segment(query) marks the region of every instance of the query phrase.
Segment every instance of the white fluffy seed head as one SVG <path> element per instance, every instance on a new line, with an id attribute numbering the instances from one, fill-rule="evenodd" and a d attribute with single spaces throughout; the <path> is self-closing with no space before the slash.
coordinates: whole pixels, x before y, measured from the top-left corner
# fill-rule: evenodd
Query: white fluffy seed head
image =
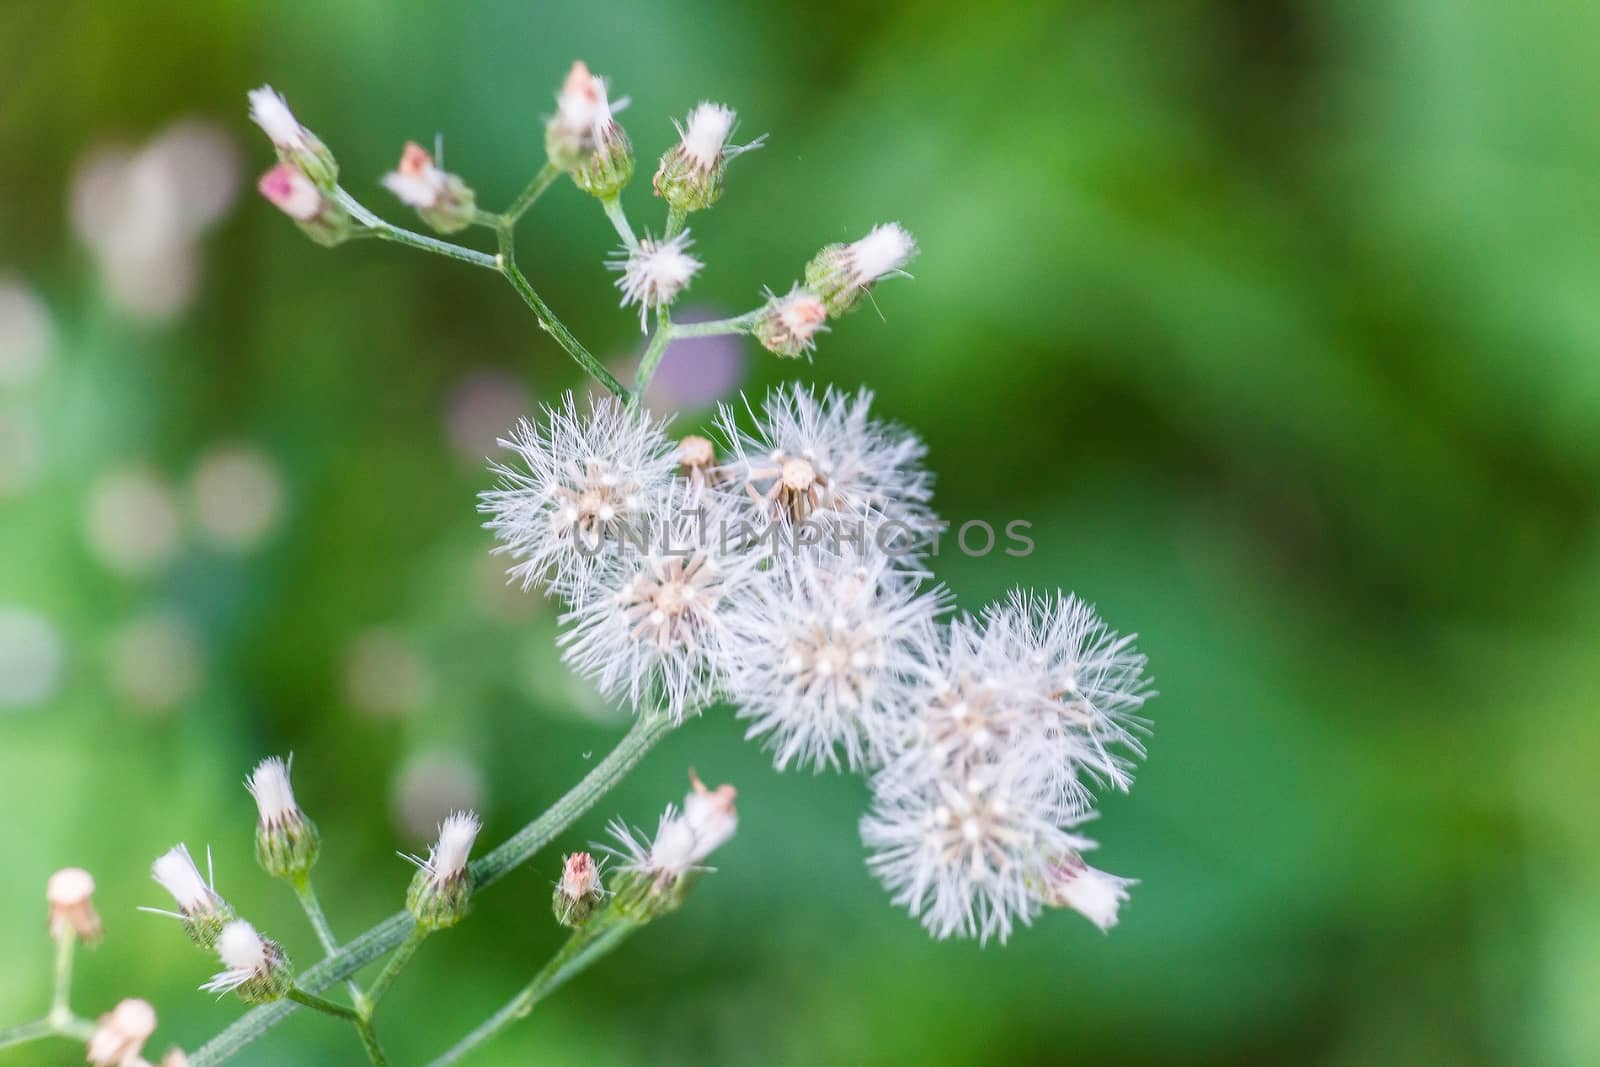
<path id="1" fill-rule="evenodd" d="M 200 874 L 186 846 L 180 843 L 155 860 L 152 866 L 152 876 L 173 898 L 182 914 L 188 917 L 207 915 L 217 910 L 219 899 L 208 881 Z"/>
<path id="2" fill-rule="evenodd" d="M 282 758 L 269 757 L 259 763 L 245 784 L 256 802 L 261 826 L 270 829 L 275 829 L 301 820 L 303 816 L 296 803 L 290 782 L 290 767 Z"/>
<path id="3" fill-rule="evenodd" d="M 867 235 L 847 247 L 855 287 L 863 287 L 904 268 L 916 254 L 917 246 L 910 233 L 897 223 L 887 223 L 874 227 Z"/>
<path id="4" fill-rule="evenodd" d="M 430 851 L 425 868 L 436 887 L 463 877 L 472 849 L 482 824 L 478 816 L 472 811 L 460 811 L 450 814 L 441 824 L 437 841 Z"/>
<path id="5" fill-rule="evenodd" d="M 735 124 L 736 116 L 733 110 L 723 105 L 710 102 L 702 102 L 690 113 L 681 133 L 681 143 L 684 152 L 694 165 L 703 170 L 712 170 L 722 158 L 725 146 Z"/>
<path id="6" fill-rule="evenodd" d="M 156 1012 L 148 1002 L 141 999 L 131 998 L 120 1001 L 111 1012 L 101 1016 L 89 1039 L 87 1049 L 87 1062 L 97 1067 L 128 1067 L 141 1061 L 137 1058 L 158 1024 Z"/>
<path id="7" fill-rule="evenodd" d="M 662 240 L 644 238 L 636 249 L 625 249 L 606 263 L 609 269 L 620 271 L 622 275 L 615 284 L 622 293 L 621 306 L 639 305 L 641 330 L 646 330 L 649 311 L 670 306 L 688 286 L 703 263 L 686 252 L 692 242 L 688 229 L 671 238 Z"/>
<path id="8" fill-rule="evenodd" d="M 277 148 L 286 151 L 301 151 L 307 149 L 307 139 L 304 129 L 292 113 L 282 95 L 273 90 L 269 84 L 248 92 L 250 118 L 262 129 Z"/>
<path id="9" fill-rule="evenodd" d="M 264 940 L 250 923 L 244 920 L 236 920 L 226 925 L 219 934 L 216 947 L 219 958 L 227 971 L 251 974 L 265 974 L 269 965 L 268 948 Z"/>

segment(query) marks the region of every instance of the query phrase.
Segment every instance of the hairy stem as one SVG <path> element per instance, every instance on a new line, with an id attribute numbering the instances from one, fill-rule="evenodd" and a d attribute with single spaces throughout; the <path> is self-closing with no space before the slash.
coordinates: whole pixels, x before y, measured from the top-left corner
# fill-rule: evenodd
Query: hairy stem
<path id="1" fill-rule="evenodd" d="M 514 225 L 534 203 L 562 174 L 562 170 L 553 163 L 547 162 L 502 216 L 508 225 Z"/>
<path id="2" fill-rule="evenodd" d="M 52 1004 L 47 1019 L 53 1025 L 58 1025 L 71 1019 L 70 994 L 76 939 L 76 930 L 67 924 L 60 932 L 55 959 Z"/>
<path id="3" fill-rule="evenodd" d="M 387 1067 L 387 1058 L 370 1025 L 370 1021 L 357 1011 L 327 1000 L 296 986 L 292 986 L 285 995 L 286 999 L 333 1017 L 347 1021 L 353 1024 L 371 1063 L 376 1067 Z"/>
<path id="4" fill-rule="evenodd" d="M 640 712 L 629 732 L 616 747 L 558 802 L 493 851 L 471 865 L 477 889 L 482 890 L 524 862 L 596 804 L 600 798 L 632 770 L 674 726 L 670 718 L 658 712 Z M 297 986 L 315 994 L 397 948 L 412 933 L 415 923 L 409 912 L 400 911 L 360 935 L 334 955 L 300 974 Z M 256 1007 L 189 1056 L 192 1067 L 206 1067 L 223 1062 L 274 1027 L 295 1010 L 294 1002 L 282 1001 Z"/>
<path id="5" fill-rule="evenodd" d="M 630 394 L 621 382 L 578 341 L 542 300 L 512 259 L 503 254 L 501 271 L 538 318 L 541 324 L 582 368 L 619 398 L 626 400 Z"/>
<path id="6" fill-rule="evenodd" d="M 368 989 L 366 997 L 368 1004 L 367 1011 L 369 1015 L 400 972 L 407 964 L 428 935 L 428 931 L 420 927 L 415 927 L 389 958 L 384 967 Z"/>
<path id="7" fill-rule="evenodd" d="M 668 309 L 663 307 L 658 309 L 656 330 L 649 341 L 641 360 L 635 379 L 633 390 L 633 398 L 636 403 L 642 401 L 659 363 L 673 335 L 673 326 Z"/>
<path id="8" fill-rule="evenodd" d="M 0 1028 L 0 1049 L 27 1043 L 56 1035 L 58 1032 L 48 1019 L 40 1019 L 8 1027 Z"/>
<path id="9" fill-rule="evenodd" d="M 563 946 L 523 989 L 484 1022 L 431 1063 L 429 1067 L 446 1067 L 457 1062 L 480 1045 L 497 1035 L 516 1021 L 527 1016 L 539 1001 L 558 988 L 566 981 L 609 952 L 639 928 L 640 924 L 619 918 L 597 919 L 575 932 Z"/>
<path id="10" fill-rule="evenodd" d="M 663 238 L 669 240 L 674 237 L 683 229 L 687 216 L 687 212 L 675 206 L 669 205 Z"/>
<path id="11" fill-rule="evenodd" d="M 601 198 L 602 207 L 617 233 L 629 251 L 638 251 L 639 242 L 627 218 L 618 196 Z"/>
<path id="12" fill-rule="evenodd" d="M 326 956 L 333 956 L 338 950 L 338 945 L 311 882 L 309 872 L 295 877 L 293 883 L 295 891 L 323 949 Z M 358 1010 L 363 1008 L 366 999 L 355 980 L 350 980 L 347 985 Z"/>
<path id="13" fill-rule="evenodd" d="M 672 339 L 748 333 L 762 313 L 763 309 L 756 309 L 742 315 L 724 319 L 691 323 L 676 323 L 672 325 L 671 334 Z"/>
<path id="14" fill-rule="evenodd" d="M 337 202 L 373 234 L 386 240 L 442 255 L 456 260 L 492 270 L 499 270 L 499 265 L 495 256 L 411 231 L 391 224 L 372 213 L 342 188 L 336 188 L 334 196 Z"/>

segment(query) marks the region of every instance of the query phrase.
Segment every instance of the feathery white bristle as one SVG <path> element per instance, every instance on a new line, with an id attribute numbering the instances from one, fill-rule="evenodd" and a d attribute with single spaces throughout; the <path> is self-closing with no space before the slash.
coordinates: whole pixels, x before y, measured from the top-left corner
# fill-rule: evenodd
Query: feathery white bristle
<path id="1" fill-rule="evenodd" d="M 854 284 L 859 285 L 869 284 L 903 268 L 916 253 L 916 244 L 910 233 L 897 223 L 887 223 L 875 227 L 865 236 L 849 246 Z"/>
<path id="2" fill-rule="evenodd" d="M 709 102 L 702 102 L 690 114 L 682 130 L 681 139 L 683 150 L 702 171 L 713 168 L 723 154 L 724 147 L 736 121 L 735 111 L 723 105 Z"/>
<path id="3" fill-rule="evenodd" d="M 269 84 L 248 92 L 251 119 L 263 130 L 276 147 L 291 150 L 302 149 L 305 145 L 305 139 L 301 125 L 290 110 L 283 96 L 272 89 Z"/>
<path id="4" fill-rule="evenodd" d="M 301 816 L 290 783 L 289 766 L 282 758 L 268 757 L 260 762 L 246 783 L 248 789 L 256 801 L 260 819 L 263 825 L 276 827 Z"/>
<path id="5" fill-rule="evenodd" d="M 202 877 L 184 844 L 178 844 L 156 859 L 152 866 L 152 876 L 174 899 L 182 913 L 189 915 L 209 911 L 215 906 L 215 893 L 207 881 Z"/>

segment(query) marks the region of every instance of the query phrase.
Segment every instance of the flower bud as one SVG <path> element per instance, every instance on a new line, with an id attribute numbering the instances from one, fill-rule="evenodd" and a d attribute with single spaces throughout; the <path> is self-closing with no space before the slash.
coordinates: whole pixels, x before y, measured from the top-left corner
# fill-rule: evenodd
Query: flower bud
<path id="1" fill-rule="evenodd" d="M 874 283 L 886 276 L 900 272 L 916 253 L 916 243 L 909 233 L 896 222 L 875 227 L 863 238 L 851 244 L 836 244 L 825 247 L 808 265 L 805 272 L 805 285 L 822 299 L 831 317 L 837 317 L 854 309 Z"/>
<path id="2" fill-rule="evenodd" d="M 1137 880 L 1121 878 L 1088 866 L 1077 853 L 1071 853 L 1051 866 L 1041 899 L 1049 906 L 1071 908 L 1087 918 L 1104 932 L 1117 924 L 1120 904 L 1130 899 L 1127 887 L 1137 884 Z"/>
<path id="3" fill-rule="evenodd" d="M 636 249 L 623 249 L 623 254 L 607 261 L 608 269 L 620 271 L 622 276 L 615 283 L 622 293 L 621 307 L 638 304 L 640 311 L 641 332 L 646 330 L 648 311 L 670 306 L 689 285 L 693 277 L 704 265 L 701 261 L 688 254 L 687 249 L 693 242 L 687 229 L 670 239 L 658 240 L 647 237 L 641 240 Z"/>
<path id="4" fill-rule="evenodd" d="M 605 895 L 599 869 L 592 856 L 586 852 L 577 852 L 564 857 L 562 876 L 553 895 L 553 911 L 558 922 L 567 927 L 576 928 L 582 926 L 600 907 Z"/>
<path id="5" fill-rule="evenodd" d="M 753 328 L 754 337 L 768 350 L 782 357 L 795 358 L 814 350 L 816 333 L 827 329 L 825 323 L 828 316 L 828 310 L 822 299 L 812 292 L 797 287 L 784 297 L 771 296 Z"/>
<path id="6" fill-rule="evenodd" d="M 408 890 L 406 904 L 419 926 L 426 930 L 444 929 L 457 923 L 468 913 L 473 884 L 468 858 L 482 824 L 477 815 L 469 811 L 453 813 L 441 824 L 437 843 L 431 847 L 427 859 L 411 856 L 405 857 L 419 869 Z"/>
<path id="7" fill-rule="evenodd" d="M 245 784 L 257 803 L 259 815 L 256 833 L 256 856 L 261 866 L 274 877 L 293 879 L 305 877 L 317 859 L 321 840 L 314 823 L 301 812 L 296 803 L 290 782 L 288 764 L 276 757 L 269 757 L 259 764 Z"/>
<path id="8" fill-rule="evenodd" d="M 59 942 L 69 930 L 78 938 L 85 941 L 95 941 L 102 932 L 101 921 L 93 905 L 94 881 L 89 872 L 80 868 L 67 868 L 56 872 L 47 881 L 47 894 L 50 936 Z"/>
<path id="9" fill-rule="evenodd" d="M 222 929 L 216 941 L 216 950 L 224 968 L 200 989 L 220 994 L 234 991 L 248 1003 L 266 1003 L 282 998 L 293 985 L 293 971 L 279 943 L 258 934 L 251 924 L 242 920 L 234 920 Z"/>
<path id="10" fill-rule="evenodd" d="M 416 209 L 423 221 L 436 231 L 447 234 L 457 232 L 471 224 L 476 212 L 475 193 L 455 174 L 446 172 L 436 166 L 430 154 L 415 142 L 406 142 L 398 168 L 384 176 L 383 183 L 402 202 Z"/>
<path id="11" fill-rule="evenodd" d="M 167 912 L 156 909 L 142 909 L 176 917 L 182 921 L 189 936 L 198 946 L 209 951 L 215 948 L 222 929 L 236 918 L 235 911 L 215 892 L 211 880 L 201 877 L 185 844 L 179 844 L 157 859 L 152 866 L 152 876 L 174 899 L 179 911 Z"/>
<path id="12" fill-rule="evenodd" d="M 618 854 L 624 858 L 614 892 L 620 909 L 636 921 L 645 921 L 680 906 L 706 858 L 729 839 L 737 829 L 736 792 L 731 784 L 709 789 L 691 772 L 691 792 L 687 795 L 681 812 L 670 806 L 661 816 L 655 838 L 647 843 L 620 821 L 609 827 L 619 843 Z"/>
<path id="13" fill-rule="evenodd" d="M 344 208 L 328 196 L 292 164 L 280 163 L 263 174 L 258 182 L 258 191 L 270 202 L 295 222 L 307 236 L 320 245 L 331 248 L 349 238 L 354 228 L 354 223 Z"/>
<path id="14" fill-rule="evenodd" d="M 615 196 L 632 176 L 634 161 L 631 145 L 624 131 L 615 121 L 604 81 L 591 73 L 583 61 L 576 61 L 557 96 L 557 113 L 546 123 L 546 151 L 552 163 L 569 173 L 579 187 L 597 197 L 606 198 Z"/>
<path id="15" fill-rule="evenodd" d="M 680 140 L 662 158 L 653 181 L 655 192 L 665 200 L 671 208 L 684 213 L 710 207 L 721 196 L 727 160 L 740 153 L 759 147 L 764 141 L 764 137 L 744 146 L 728 145 L 728 140 L 736 121 L 736 113 L 725 106 L 703 101 L 689 115 L 685 124 L 678 126 Z"/>
<path id="16" fill-rule="evenodd" d="M 87 1050 L 87 1062 L 95 1067 L 121 1067 L 142 1062 L 138 1058 L 157 1025 L 157 1014 L 149 1003 L 141 999 L 130 998 L 120 1001 L 112 1011 L 100 1017 L 88 1041 Z"/>
<path id="17" fill-rule="evenodd" d="M 270 87 L 265 85 L 249 92 L 250 117 L 267 135 L 273 144 L 281 161 L 294 167 L 322 189 L 331 190 L 337 184 L 338 168 L 333 155 L 313 133 L 300 124 L 288 107 L 284 98 Z"/>

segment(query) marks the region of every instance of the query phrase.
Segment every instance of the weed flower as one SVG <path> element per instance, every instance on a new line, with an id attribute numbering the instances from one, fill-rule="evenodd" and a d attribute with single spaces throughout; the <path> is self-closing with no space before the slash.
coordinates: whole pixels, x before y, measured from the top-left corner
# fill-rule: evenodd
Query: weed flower
<path id="1" fill-rule="evenodd" d="M 1087 865 L 1077 853 L 1069 853 L 1049 866 L 1042 892 L 1042 900 L 1048 906 L 1069 908 L 1078 912 L 1104 932 L 1117 924 L 1120 905 L 1128 900 L 1128 887 L 1138 884 L 1137 880 L 1118 877 Z"/>
<path id="2" fill-rule="evenodd" d="M 396 170 L 390 172 L 383 177 L 382 184 L 403 203 L 416 209 L 423 220 L 433 229 L 446 234 L 460 231 L 472 223 L 476 213 L 475 194 L 459 176 L 445 171 L 436 165 L 432 156 L 416 142 L 406 142 Z"/>
<path id="3" fill-rule="evenodd" d="M 648 312 L 670 306 L 687 287 L 704 264 L 686 252 L 692 241 L 687 230 L 669 239 L 657 240 L 646 237 L 634 249 L 624 248 L 618 255 L 607 261 L 608 269 L 622 272 L 616 284 L 622 295 L 620 306 L 639 305 L 641 332 L 648 328 Z"/>
<path id="4" fill-rule="evenodd" d="M 407 906 L 420 925 L 428 929 L 439 929 L 455 925 L 467 913 L 472 887 L 472 880 L 468 862 L 472 847 L 481 828 L 481 819 L 472 811 L 450 813 L 440 826 L 437 841 L 430 849 L 427 857 L 405 856 L 418 870 L 407 895 Z"/>
<path id="5" fill-rule="evenodd" d="M 70 931 L 76 938 L 88 941 L 96 940 L 102 932 L 102 925 L 93 903 L 95 883 L 89 872 L 81 868 L 66 868 L 56 872 L 48 879 L 46 890 L 50 936 L 58 942 Z"/>
<path id="6" fill-rule="evenodd" d="M 826 330 L 827 306 L 816 294 L 797 286 L 782 298 L 769 294 L 767 302 L 756 321 L 752 332 L 762 346 L 780 357 L 793 358 L 809 354 L 815 347 L 816 334 Z"/>
<path id="7" fill-rule="evenodd" d="M 595 400 L 586 414 L 580 415 L 573 395 L 568 392 L 559 408 L 546 408 L 542 427 L 523 419 L 502 446 L 516 453 L 520 466 L 495 464 L 499 487 L 480 496 L 480 511 L 491 516 L 485 525 L 502 542 L 498 550 L 516 561 L 509 574 L 526 589 L 537 581 L 566 596 L 579 596 L 628 532 L 650 521 L 673 478 L 674 450 L 659 424 L 638 407 L 626 407 L 611 398 Z"/>
<path id="8" fill-rule="evenodd" d="M 837 244 L 826 247 L 808 264 L 805 274 L 805 286 L 819 295 L 826 305 L 831 316 L 836 317 L 855 309 L 875 283 L 891 275 L 904 274 L 904 268 L 917 253 L 916 241 L 899 223 L 887 223 L 875 227 L 864 237 L 850 244 Z"/>
<path id="9" fill-rule="evenodd" d="M 575 61 L 557 96 L 557 112 L 546 125 L 546 149 L 550 161 L 570 174 L 579 187 L 600 198 L 615 196 L 631 177 L 634 165 L 631 146 L 625 133 L 613 116 L 626 105 L 626 100 L 610 103 L 605 80 L 591 73 L 585 62 Z"/>
<path id="10" fill-rule="evenodd" d="M 245 783 L 256 802 L 259 816 L 256 833 L 256 853 L 259 864 L 275 877 L 290 878 L 303 876 L 315 864 L 320 848 L 320 839 L 315 824 L 303 814 L 296 802 L 290 782 L 290 764 L 277 757 L 270 757 L 260 762 Z"/>
<path id="11" fill-rule="evenodd" d="M 726 784 L 710 789 L 691 771 L 691 787 L 681 810 L 669 804 L 659 819 L 656 835 L 649 840 L 620 821 L 613 821 L 609 829 L 620 846 L 615 852 L 622 859 L 621 870 L 644 879 L 658 890 L 667 890 L 690 873 L 704 869 L 702 861 L 733 836 L 737 828 L 736 789 Z"/>
<path id="12" fill-rule="evenodd" d="M 185 844 L 178 844 L 159 857 L 152 865 L 152 877 L 175 901 L 178 912 L 149 908 L 144 910 L 177 918 L 183 922 L 187 933 L 196 944 L 208 950 L 214 948 L 220 931 L 236 917 L 234 911 L 214 890 L 214 876 L 202 878 Z"/>
<path id="13" fill-rule="evenodd" d="M 237 991 L 242 998 L 251 1003 L 261 1003 L 278 999 L 286 993 L 292 983 L 292 971 L 279 943 L 261 936 L 248 921 L 236 920 L 227 924 L 221 931 L 216 941 L 216 950 L 224 969 L 199 988 L 203 991 L 224 994 Z"/>
<path id="14" fill-rule="evenodd" d="M 337 180 L 338 168 L 332 154 L 323 143 L 294 116 L 283 97 L 267 84 L 248 93 L 251 120 L 259 126 L 273 144 L 281 161 L 294 167 L 323 189 L 332 189 Z"/>
<path id="15" fill-rule="evenodd" d="M 146 1000 L 129 998 L 121 1001 L 108 1013 L 100 1017 L 88 1041 L 87 1048 L 87 1062 L 96 1067 L 133 1067 L 144 1062 L 139 1057 L 146 1043 L 157 1027 L 157 1013 Z"/>
<path id="16" fill-rule="evenodd" d="M 762 146 L 765 135 L 745 145 L 733 145 L 728 143 L 736 122 L 736 112 L 721 104 L 702 102 L 689 115 L 684 123 L 677 126 L 680 139 L 662 158 L 653 181 L 654 190 L 676 211 L 685 212 L 707 209 L 721 197 L 727 161 L 737 155 Z"/>
<path id="17" fill-rule="evenodd" d="M 562 874 L 555 888 L 552 904 L 555 917 L 561 925 L 573 928 L 583 925 L 599 908 L 606 894 L 601 879 L 600 867 L 589 852 L 577 852 L 564 856 Z"/>

